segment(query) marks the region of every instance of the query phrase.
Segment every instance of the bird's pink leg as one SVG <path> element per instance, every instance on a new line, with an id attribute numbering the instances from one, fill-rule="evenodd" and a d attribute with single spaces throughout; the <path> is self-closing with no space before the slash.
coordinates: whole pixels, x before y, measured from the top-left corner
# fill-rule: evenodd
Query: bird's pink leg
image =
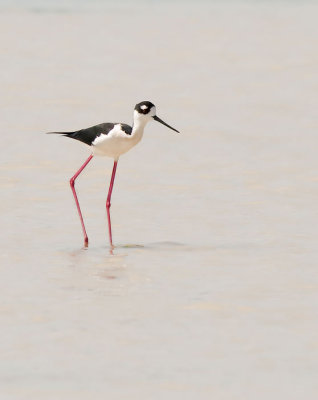
<path id="1" fill-rule="evenodd" d="M 76 204 L 81 223 L 83 231 L 84 239 L 84 247 L 88 247 L 88 238 L 85 227 L 80 207 L 79 203 L 75 189 L 75 181 L 76 179 L 87 165 L 91 160 L 93 157 L 93 155 L 90 155 L 89 157 L 81 167 L 76 173 L 70 180 L 70 184 L 73 194 Z"/>
<path id="2" fill-rule="evenodd" d="M 113 187 L 116 172 L 117 164 L 117 160 L 114 161 L 114 162 L 111 179 L 108 194 L 106 204 L 107 215 L 108 221 L 109 239 L 111 248 L 114 248 L 112 241 L 112 234 L 111 225 L 110 212 L 109 210 L 111 206 L 111 198 Z"/>

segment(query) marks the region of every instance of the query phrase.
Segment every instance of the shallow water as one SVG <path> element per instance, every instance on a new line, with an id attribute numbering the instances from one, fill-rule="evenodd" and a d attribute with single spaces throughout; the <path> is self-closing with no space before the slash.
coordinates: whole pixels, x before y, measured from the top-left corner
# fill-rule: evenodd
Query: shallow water
<path id="1" fill-rule="evenodd" d="M 317 291 L 317 129 L 316 94 L 317 82 L 317 6 L 308 4 L 203 4 L 199 6 L 159 3 L 118 6 L 105 3 L 101 12 L 70 9 L 66 12 L 13 9 L 0 14 L 1 76 L 1 128 L 2 148 L 0 172 L 1 251 L 0 308 L 1 333 L 0 392 L 3 399 L 128 399 L 315 399 L 318 390 Z M 113 161 L 102 158 L 94 159 L 76 183 L 90 242 L 89 249 L 83 249 L 81 229 L 68 181 L 89 154 L 89 149 L 77 142 L 42 134 L 54 130 L 72 130 L 106 121 L 131 122 L 133 104 L 146 99 L 156 103 L 159 116 L 182 132 L 178 135 L 156 123 L 147 126 L 142 143 L 119 160 L 111 208 L 115 249 L 112 256 L 108 249 L 105 200 Z"/>

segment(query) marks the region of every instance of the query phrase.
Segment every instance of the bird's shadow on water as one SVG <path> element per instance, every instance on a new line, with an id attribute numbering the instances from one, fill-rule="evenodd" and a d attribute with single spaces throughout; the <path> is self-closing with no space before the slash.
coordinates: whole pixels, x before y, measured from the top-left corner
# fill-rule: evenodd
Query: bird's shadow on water
<path id="1" fill-rule="evenodd" d="M 196 250 L 196 246 L 189 246 L 189 245 L 177 242 L 164 241 L 162 242 L 156 242 L 145 244 L 135 244 L 131 243 L 127 244 L 121 244 L 117 245 L 112 248 L 105 246 L 94 246 L 82 247 L 78 249 L 70 251 L 64 251 L 68 254 L 71 261 L 71 265 L 86 265 L 88 266 L 93 264 L 118 266 L 122 262 L 130 255 L 138 253 L 170 251 L 192 251 Z"/>
<path id="2" fill-rule="evenodd" d="M 96 266 L 94 267 L 111 268 L 126 268 L 130 256 L 158 254 L 166 253 L 168 257 L 171 254 L 191 252 L 213 251 L 213 246 L 193 245 L 172 241 L 161 241 L 159 242 L 153 242 L 142 244 L 136 244 L 132 243 L 124 244 L 119 244 L 112 248 L 105 246 L 97 246 L 92 245 L 88 247 L 84 247 L 71 251 L 67 251 L 69 257 L 70 265 L 74 267 L 82 268 Z"/>
<path id="3" fill-rule="evenodd" d="M 145 244 L 120 244 L 116 246 L 115 245 L 114 251 L 118 250 L 119 252 L 123 249 L 135 249 L 139 250 L 140 249 L 145 251 L 158 250 L 170 250 L 172 249 L 177 250 L 181 250 L 184 248 L 188 247 L 188 245 L 182 243 L 169 241 L 164 241 L 160 242 L 156 242 Z"/>
<path id="4" fill-rule="evenodd" d="M 119 254 L 126 250 L 138 250 L 146 252 L 210 252 L 222 250 L 235 250 L 242 249 L 242 250 L 257 246 L 255 243 L 249 243 L 245 242 L 241 243 L 210 243 L 212 244 L 195 243 L 191 244 L 187 243 L 183 243 L 172 241 L 162 241 L 158 242 L 154 242 L 145 244 L 120 244 L 116 246 L 113 250 L 113 254 Z"/>
<path id="5" fill-rule="evenodd" d="M 143 244 L 121 244 L 117 245 L 112 248 L 103 246 L 96 247 L 92 246 L 82 247 L 78 249 L 70 251 L 65 251 L 74 262 L 78 261 L 85 262 L 93 262 L 102 259 L 107 263 L 113 264 L 125 258 L 131 254 L 138 252 L 143 252 L 155 250 L 155 251 L 174 250 L 181 250 L 187 248 L 188 246 L 180 243 L 174 242 L 155 242 L 157 243 Z"/>
<path id="6" fill-rule="evenodd" d="M 121 244 L 117 245 L 112 249 L 105 245 L 96 246 L 92 245 L 88 247 L 70 251 L 66 249 L 63 253 L 68 257 L 68 265 L 76 275 L 84 275 L 88 279 L 95 276 L 99 279 L 116 280 L 125 280 L 129 274 L 136 270 L 136 266 L 141 265 L 151 265 L 148 260 L 153 258 L 165 260 L 167 258 L 190 253 L 212 253 L 216 251 L 249 251 L 251 247 L 255 247 L 255 243 L 235 243 L 193 244 L 189 244 L 172 241 L 162 241 L 158 242 L 153 242 L 142 244 Z"/>
<path id="7" fill-rule="evenodd" d="M 119 244 L 111 248 L 107 246 L 92 246 L 84 247 L 74 250 L 69 253 L 71 257 L 83 257 L 91 260 L 102 257 L 106 262 L 106 260 L 111 263 L 126 257 L 132 254 L 141 253 L 154 252 L 207 252 L 221 250 L 234 250 L 255 247 L 255 243 L 224 243 L 202 244 L 191 244 L 172 241 L 160 241 L 158 242 L 153 242 L 141 244 L 131 243 Z"/>

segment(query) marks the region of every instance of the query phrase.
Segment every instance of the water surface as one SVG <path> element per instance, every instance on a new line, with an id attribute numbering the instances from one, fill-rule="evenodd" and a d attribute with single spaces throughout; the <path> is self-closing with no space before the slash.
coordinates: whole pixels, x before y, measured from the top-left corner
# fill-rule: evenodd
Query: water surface
<path id="1" fill-rule="evenodd" d="M 0 305 L 1 336 L 0 393 L 5 400 L 40 399 L 192 399 L 315 399 L 317 391 L 317 243 L 317 113 L 316 108 L 317 66 L 317 6 L 306 4 L 223 4 L 177 5 L 152 2 L 144 6 L 132 4 L 123 8 L 104 5 L 103 12 L 71 10 L 65 13 L 12 10 L 0 14 L 1 100 L 1 133 L 2 149 L 0 171 L 1 254 Z M 115 249 L 110 255 L 107 240 L 105 201 L 112 165 L 111 159 L 94 159 L 78 180 L 77 188 L 90 240 L 89 249 L 82 249 L 82 233 L 68 181 L 90 152 L 83 144 L 43 133 L 54 130 L 74 130 L 105 121 L 131 122 L 134 104 L 145 99 L 156 103 L 159 116 L 182 132 L 178 135 L 156 123 L 147 126 L 143 141 L 119 161 L 111 208 Z"/>

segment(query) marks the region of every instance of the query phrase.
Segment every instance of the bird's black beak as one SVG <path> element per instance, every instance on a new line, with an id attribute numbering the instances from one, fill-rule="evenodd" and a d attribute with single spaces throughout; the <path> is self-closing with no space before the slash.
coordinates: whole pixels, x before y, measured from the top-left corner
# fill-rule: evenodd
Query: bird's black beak
<path id="1" fill-rule="evenodd" d="M 154 117 L 153 115 L 153 119 L 158 122 L 159 122 L 164 125 L 178 133 L 180 133 L 180 132 L 166 123 L 158 117 L 155 115 Z"/>

